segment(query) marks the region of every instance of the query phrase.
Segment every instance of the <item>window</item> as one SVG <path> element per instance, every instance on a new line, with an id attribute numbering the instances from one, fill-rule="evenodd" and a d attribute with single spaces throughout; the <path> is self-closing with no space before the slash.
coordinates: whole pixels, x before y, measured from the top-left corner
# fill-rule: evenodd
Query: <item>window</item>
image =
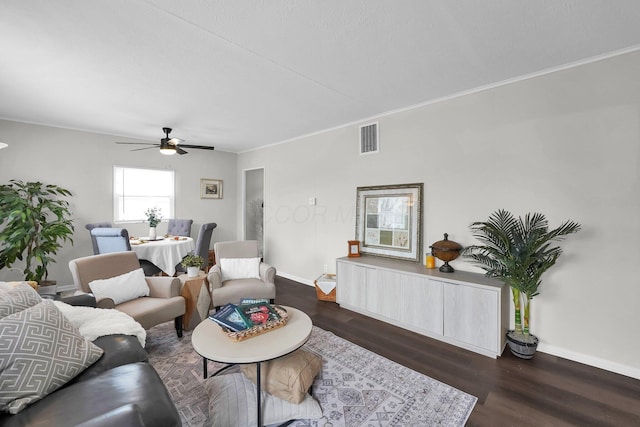
<path id="1" fill-rule="evenodd" d="M 173 217 L 174 209 L 174 171 L 164 170 L 144 169 L 114 166 L 114 222 L 133 222 L 146 220 L 145 211 L 149 208 L 157 206 L 160 210 L 164 219 Z"/>

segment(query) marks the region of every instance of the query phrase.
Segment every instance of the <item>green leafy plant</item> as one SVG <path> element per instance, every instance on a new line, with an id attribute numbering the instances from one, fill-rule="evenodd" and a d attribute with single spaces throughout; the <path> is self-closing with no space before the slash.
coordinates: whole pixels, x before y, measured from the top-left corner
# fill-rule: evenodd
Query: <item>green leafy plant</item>
<path id="1" fill-rule="evenodd" d="M 542 214 L 535 213 L 516 218 L 507 210 L 498 210 L 490 215 L 488 221 L 471 223 L 470 228 L 474 235 L 482 244 L 470 246 L 464 249 L 463 256 L 474 261 L 485 271 L 487 276 L 505 280 L 511 288 L 515 311 L 515 333 L 523 335 L 526 341 L 529 332 L 531 300 L 538 294 L 542 274 L 555 264 L 562 251 L 560 247 L 551 246 L 552 242 L 563 239 L 567 235 L 577 232 L 582 228 L 578 223 L 567 220 L 554 230 L 549 230 L 547 218 Z M 524 305 L 524 313 L 521 312 Z"/>
<path id="2" fill-rule="evenodd" d="M 145 212 L 146 217 L 150 227 L 157 227 L 157 225 L 161 222 L 162 218 L 161 209 L 156 206 L 152 208 L 148 208 Z"/>
<path id="3" fill-rule="evenodd" d="M 191 253 L 187 255 L 182 259 L 181 264 L 184 268 L 191 267 L 196 267 L 200 268 L 204 264 L 204 260 L 205 259 L 200 256 L 193 253 Z"/>
<path id="4" fill-rule="evenodd" d="M 18 260 L 24 262 L 25 279 L 39 281 L 47 278 L 49 264 L 56 261 L 51 257 L 62 247 L 62 243 L 66 241 L 73 242 L 71 238 L 74 229 L 68 202 L 60 197 L 71 197 L 71 192 L 63 188 L 53 185 L 46 185 L 40 182 L 25 182 L 18 180 L 10 180 L 8 184 L 0 185 L 0 268 L 10 267 Z"/>

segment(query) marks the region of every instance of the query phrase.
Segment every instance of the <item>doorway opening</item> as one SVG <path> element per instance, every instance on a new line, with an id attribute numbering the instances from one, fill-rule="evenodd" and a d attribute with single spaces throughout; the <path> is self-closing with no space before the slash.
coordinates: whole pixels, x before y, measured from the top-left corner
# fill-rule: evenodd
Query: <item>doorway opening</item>
<path id="1" fill-rule="evenodd" d="M 264 222 L 264 168 L 244 170 L 244 240 L 254 240 L 258 241 L 259 255 L 262 259 L 264 248 L 264 232 L 263 228 Z"/>

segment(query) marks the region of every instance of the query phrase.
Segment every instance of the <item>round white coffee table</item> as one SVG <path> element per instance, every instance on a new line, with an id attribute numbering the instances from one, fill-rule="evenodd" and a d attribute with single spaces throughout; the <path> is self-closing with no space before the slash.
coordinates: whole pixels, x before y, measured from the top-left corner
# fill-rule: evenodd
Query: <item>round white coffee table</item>
<path id="1" fill-rule="evenodd" d="M 219 325 L 208 319 L 201 322 L 194 330 L 191 338 L 193 347 L 197 353 L 203 357 L 203 370 L 204 378 L 207 378 L 207 360 L 233 365 L 240 364 L 256 363 L 257 397 L 257 413 L 258 425 L 262 427 L 262 420 L 260 384 L 261 378 L 260 363 L 284 356 L 300 348 L 308 339 L 312 330 L 312 320 L 303 312 L 292 307 L 282 306 L 288 313 L 289 318 L 285 326 L 242 341 L 236 342 L 229 338 Z"/>

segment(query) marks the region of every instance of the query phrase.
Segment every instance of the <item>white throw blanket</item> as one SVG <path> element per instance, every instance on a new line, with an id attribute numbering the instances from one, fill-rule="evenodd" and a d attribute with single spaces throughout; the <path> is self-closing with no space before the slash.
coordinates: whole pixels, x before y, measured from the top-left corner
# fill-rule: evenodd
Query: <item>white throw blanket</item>
<path id="1" fill-rule="evenodd" d="M 113 309 L 106 309 L 78 306 L 74 306 L 58 301 L 53 301 L 67 319 L 75 326 L 79 329 L 80 333 L 86 338 L 92 341 L 101 336 L 119 334 L 131 335 L 136 336 L 142 347 L 145 347 L 146 337 L 146 332 L 143 327 L 130 316 L 123 312 Z"/>

